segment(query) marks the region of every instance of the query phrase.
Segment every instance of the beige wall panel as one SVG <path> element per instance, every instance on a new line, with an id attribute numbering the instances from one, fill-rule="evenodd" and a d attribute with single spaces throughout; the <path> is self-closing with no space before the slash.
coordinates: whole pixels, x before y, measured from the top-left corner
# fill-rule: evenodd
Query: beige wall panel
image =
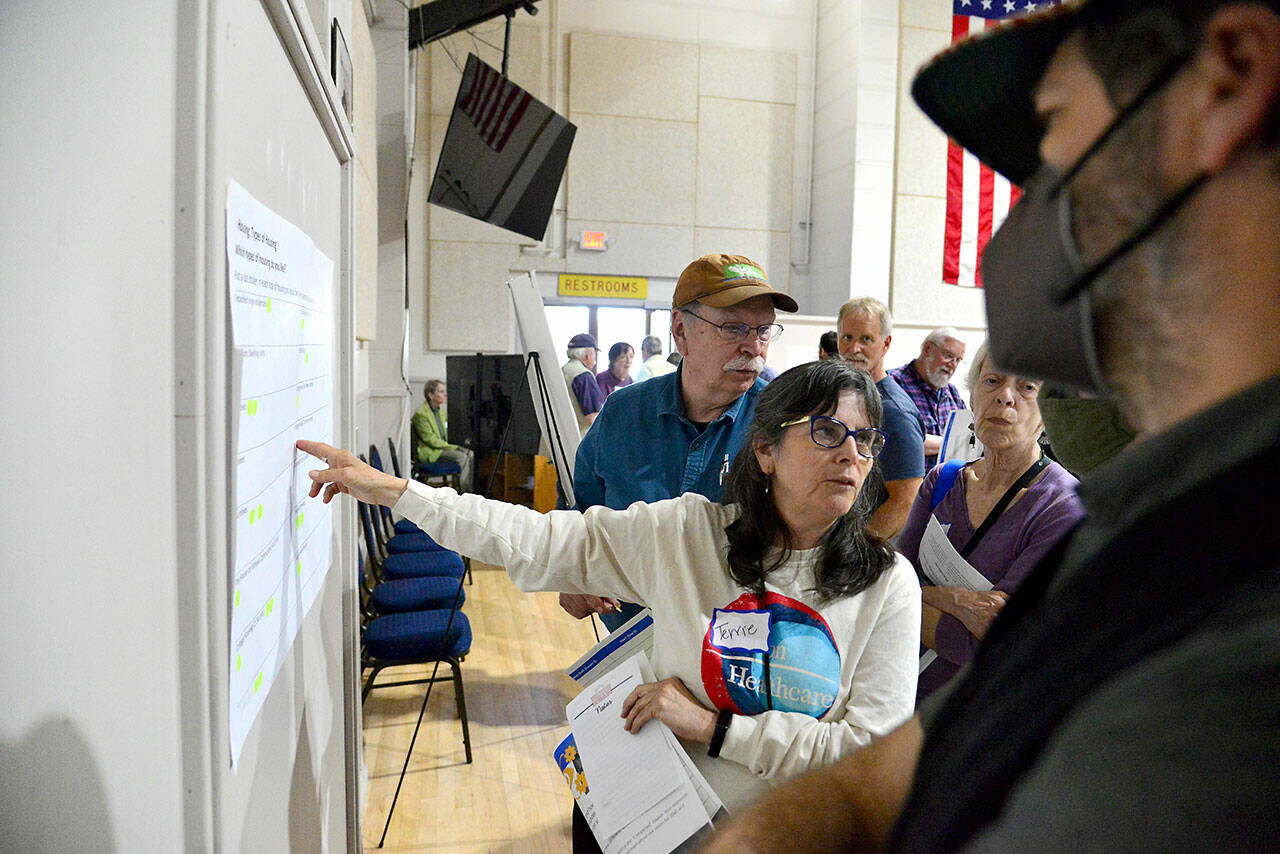
<path id="1" fill-rule="evenodd" d="M 703 97 L 698 127 L 696 224 L 700 226 L 785 231 L 791 228 L 791 198 L 794 149 L 794 106 Z"/>
<path id="2" fill-rule="evenodd" d="M 353 14 L 347 40 L 353 68 L 352 99 L 355 158 L 354 169 L 355 210 L 353 260 L 354 264 L 353 287 L 354 293 L 355 335 L 357 339 L 370 340 L 377 335 L 378 240 L 379 234 L 377 139 L 377 101 L 376 58 L 367 24 L 363 14 Z"/>
<path id="3" fill-rule="evenodd" d="M 914 27 L 930 29 L 946 33 L 949 40 L 952 27 L 952 13 L 951 4 L 937 0 L 902 0 L 901 13 L 901 22 L 903 27 Z"/>
<path id="4" fill-rule="evenodd" d="M 579 126 L 568 168 L 568 216 L 574 219 L 692 226 L 694 219 L 695 164 L 697 160 L 698 126 L 691 123 L 573 113 L 571 120 Z"/>
<path id="5" fill-rule="evenodd" d="M 740 48 L 703 45 L 700 49 L 699 78 L 699 94 L 703 96 L 792 104 L 796 103 L 797 60 L 794 54 L 766 51 L 750 51 Z"/>
<path id="6" fill-rule="evenodd" d="M 715 253 L 722 253 L 743 255 L 762 265 L 772 285 L 779 290 L 788 291 L 790 280 L 790 236 L 788 232 L 697 227 L 694 233 L 694 257 Z M 801 306 L 801 311 L 807 311 L 806 306 Z"/>
<path id="7" fill-rule="evenodd" d="M 467 55 L 472 52 L 493 68 L 501 70 L 503 34 L 503 25 L 500 19 L 474 28 L 478 38 L 474 40 L 466 34 L 459 34 L 434 42 L 425 49 L 430 55 L 430 113 L 447 116 L 452 110 Z M 512 28 L 511 47 L 508 72 L 510 79 L 544 103 L 548 102 L 544 77 L 544 38 L 540 26 L 515 24 Z"/>
<path id="8" fill-rule="evenodd" d="M 512 247 L 495 244 L 462 243 L 432 240 L 428 251 L 427 345 L 430 350 L 492 351 L 505 352 L 511 345 L 512 315 L 510 294 L 505 285 L 515 251 Z"/>
<path id="9" fill-rule="evenodd" d="M 698 46 L 694 44 L 577 32 L 569 35 L 569 103 L 571 112 L 695 122 L 698 115 Z"/>
<path id="10" fill-rule="evenodd" d="M 894 280 L 891 307 L 894 315 L 931 328 L 944 325 L 967 327 L 985 326 L 985 306 L 981 289 L 942 284 L 942 264 L 945 215 L 945 199 L 899 196 L 895 220 Z"/>
<path id="11" fill-rule="evenodd" d="M 354 180 L 355 210 L 353 259 L 354 265 L 355 333 L 357 339 L 370 340 L 375 337 L 377 324 L 378 250 L 378 203 L 376 186 L 363 168 L 357 166 Z"/>
<path id="12" fill-rule="evenodd" d="M 676 277 L 697 254 L 694 250 L 694 229 L 690 226 L 671 226 L 570 219 L 568 223 L 568 244 L 565 270 L 573 272 L 654 277 L 661 276 Z M 582 251 L 576 247 L 583 230 L 606 231 L 609 247 L 605 252 Z"/>
<path id="13" fill-rule="evenodd" d="M 946 46 L 949 36 L 922 29 L 904 29 L 902 40 L 902 82 L 899 95 L 898 192 L 903 194 L 944 197 L 946 189 L 947 138 L 923 113 L 915 104 L 910 95 L 910 84 L 916 69 L 930 57 Z"/>

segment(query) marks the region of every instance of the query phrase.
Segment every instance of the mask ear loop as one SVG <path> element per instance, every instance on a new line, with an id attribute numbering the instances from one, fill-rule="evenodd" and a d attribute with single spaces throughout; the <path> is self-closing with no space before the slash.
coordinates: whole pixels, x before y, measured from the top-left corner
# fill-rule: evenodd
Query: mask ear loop
<path id="1" fill-rule="evenodd" d="M 1060 305 L 1064 305 L 1092 286 L 1098 277 L 1112 265 L 1167 222 L 1210 176 L 1203 172 L 1198 174 L 1159 207 L 1151 218 L 1122 241 L 1109 253 L 1089 267 L 1054 299 Z M 1051 191 L 1054 195 L 1060 194 L 1097 152 L 1112 139 L 1128 120 L 1175 77 L 1195 53 L 1186 50 L 1173 60 L 1142 89 L 1117 115 L 1111 124 L 1055 183 Z M 1068 239 L 1064 244 L 1074 248 L 1074 238 Z M 1069 232 L 1069 217 L 1064 221 Z"/>

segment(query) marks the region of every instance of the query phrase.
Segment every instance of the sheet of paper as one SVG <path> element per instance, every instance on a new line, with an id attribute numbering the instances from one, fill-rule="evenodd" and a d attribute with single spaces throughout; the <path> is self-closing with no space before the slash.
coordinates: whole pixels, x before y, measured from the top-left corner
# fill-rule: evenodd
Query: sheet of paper
<path id="1" fill-rule="evenodd" d="M 678 754 L 682 751 L 668 739 L 669 730 L 659 722 L 650 722 L 635 734 L 625 732 L 621 709 L 626 696 L 645 679 L 641 667 L 642 656 L 633 656 L 591 684 L 572 701 L 566 708 L 598 818 L 597 839 L 606 838 L 605 854 L 667 854 L 708 823 L 707 811 Z"/>
<path id="2" fill-rule="evenodd" d="M 717 813 L 725 809 L 722 801 L 714 791 L 684 748 L 669 727 L 663 727 L 662 730 L 677 757 L 685 768 L 692 784 L 702 803 L 708 821 L 714 819 Z M 644 682 L 658 681 L 647 656 L 642 656 L 639 662 Z"/>
<path id="3" fill-rule="evenodd" d="M 253 198 L 242 186 L 230 181 L 226 209 L 226 250 L 232 338 L 232 440 L 234 448 L 234 505 L 232 509 L 232 576 L 230 581 L 229 724 L 233 767 L 303 620 L 319 593 L 331 561 L 332 515 L 328 506 L 307 499 L 311 459 L 293 448 L 297 437 L 332 441 L 333 264 L 302 231 Z"/>
<path id="4" fill-rule="evenodd" d="M 601 640 L 564 671 L 579 684 L 585 685 L 592 681 L 600 674 L 606 672 L 626 660 L 635 656 L 638 652 L 651 653 L 653 644 L 653 622 L 651 609 L 644 608 L 632 618 Z"/>
<path id="5" fill-rule="evenodd" d="M 992 583 L 966 561 L 949 541 L 936 517 L 931 515 L 921 540 L 919 554 L 921 569 L 933 584 L 943 587 L 959 587 L 974 591 L 989 590 L 993 587 Z"/>

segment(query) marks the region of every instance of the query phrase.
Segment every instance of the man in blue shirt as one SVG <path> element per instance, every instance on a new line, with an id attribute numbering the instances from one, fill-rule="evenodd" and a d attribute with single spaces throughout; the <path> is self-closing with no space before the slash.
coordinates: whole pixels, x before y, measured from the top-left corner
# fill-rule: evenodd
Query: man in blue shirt
<path id="1" fill-rule="evenodd" d="M 886 371 L 884 363 L 892 338 L 892 318 L 887 307 L 875 298 L 865 297 L 852 300 L 841 307 L 838 318 L 840 356 L 871 374 L 881 394 L 884 409 L 882 429 L 888 437 L 884 450 L 877 460 L 888 496 L 871 517 L 867 527 L 886 539 L 896 536 L 903 526 L 925 473 L 924 437 L 925 433 L 921 417 L 910 397 Z"/>
<path id="2" fill-rule="evenodd" d="M 773 290 L 760 266 L 745 257 L 716 254 L 697 259 L 682 272 L 673 295 L 672 336 L 683 358 L 676 372 L 618 389 L 610 395 L 578 449 L 573 477 L 577 509 L 600 505 L 622 510 L 637 501 L 654 502 L 693 491 L 718 502 L 722 494 L 722 474 L 743 444 L 764 381 L 760 378 L 770 342 L 782 329 L 775 321 L 775 309 L 794 313 L 799 307 L 789 295 Z M 640 607 L 601 598 L 564 594 L 559 601 L 576 618 L 597 612 L 611 631 L 635 614 Z"/>

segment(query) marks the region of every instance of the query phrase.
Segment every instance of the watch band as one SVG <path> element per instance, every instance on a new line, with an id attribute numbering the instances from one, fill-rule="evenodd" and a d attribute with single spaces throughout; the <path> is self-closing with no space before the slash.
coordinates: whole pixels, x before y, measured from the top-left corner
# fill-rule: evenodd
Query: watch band
<path id="1" fill-rule="evenodd" d="M 733 714 L 729 709 L 719 710 L 716 720 L 712 737 L 708 747 L 708 756 L 714 758 L 718 757 L 730 724 Z"/>

